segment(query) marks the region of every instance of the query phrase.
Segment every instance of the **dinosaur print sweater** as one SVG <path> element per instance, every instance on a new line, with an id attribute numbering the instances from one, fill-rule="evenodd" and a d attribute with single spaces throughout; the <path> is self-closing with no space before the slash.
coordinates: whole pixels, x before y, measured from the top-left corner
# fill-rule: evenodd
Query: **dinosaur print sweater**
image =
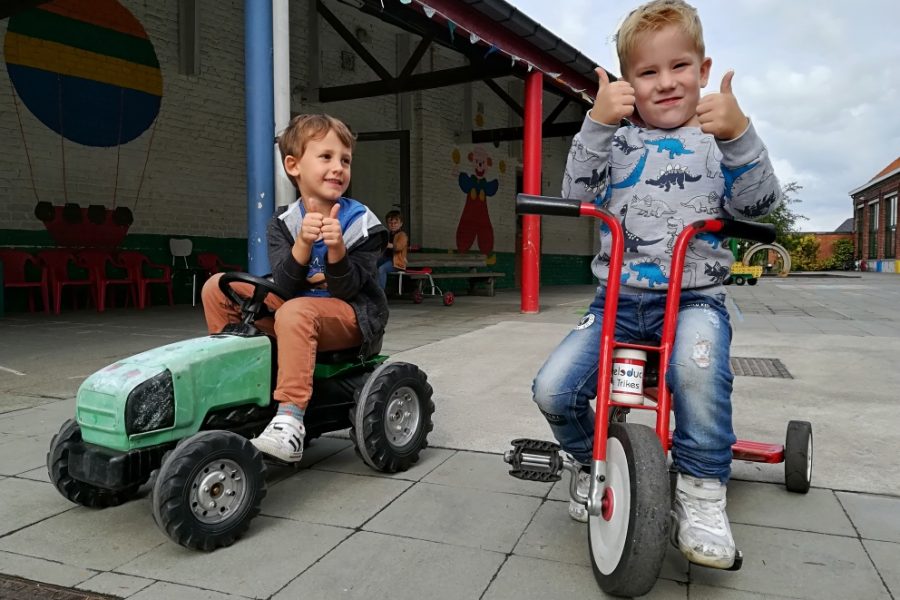
<path id="1" fill-rule="evenodd" d="M 597 123 L 587 115 L 571 146 L 563 179 L 562 197 L 594 202 L 620 217 L 625 237 L 622 275 L 623 293 L 667 289 L 674 241 L 687 224 L 702 219 L 723 217 L 754 219 L 768 214 L 782 201 L 782 192 L 763 144 L 752 124 L 735 140 L 721 141 L 695 127 L 684 127 L 672 130 L 648 130 L 634 126 L 618 127 Z M 692 241 L 686 254 L 682 289 L 708 288 L 711 294 L 729 274 L 733 256 L 724 240 L 714 234 L 700 233 Z M 611 231 L 603 224 L 601 228 L 600 251 L 592 262 L 592 271 L 604 286 L 608 276 L 611 245 Z"/>

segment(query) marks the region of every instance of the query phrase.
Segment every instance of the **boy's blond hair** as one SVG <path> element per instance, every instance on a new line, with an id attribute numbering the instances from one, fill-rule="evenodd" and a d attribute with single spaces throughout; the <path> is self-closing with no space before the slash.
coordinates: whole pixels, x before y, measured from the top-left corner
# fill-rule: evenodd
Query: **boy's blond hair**
<path id="1" fill-rule="evenodd" d="M 654 0 L 639 7 L 630 13 L 621 26 L 616 36 L 616 45 L 622 74 L 624 78 L 630 66 L 629 59 L 635 48 L 639 36 L 646 32 L 657 32 L 668 26 L 673 25 L 677 27 L 694 42 L 695 49 L 701 58 L 705 58 L 705 46 L 703 38 L 702 25 L 696 9 L 682 0 Z"/>
<path id="2" fill-rule="evenodd" d="M 350 130 L 347 125 L 338 119 L 326 114 L 304 114 L 293 117 L 287 126 L 278 137 L 278 144 L 283 164 L 285 156 L 290 155 L 299 159 L 303 154 L 309 141 L 322 139 L 331 131 L 335 132 L 341 142 L 352 151 L 355 145 L 356 136 Z"/>

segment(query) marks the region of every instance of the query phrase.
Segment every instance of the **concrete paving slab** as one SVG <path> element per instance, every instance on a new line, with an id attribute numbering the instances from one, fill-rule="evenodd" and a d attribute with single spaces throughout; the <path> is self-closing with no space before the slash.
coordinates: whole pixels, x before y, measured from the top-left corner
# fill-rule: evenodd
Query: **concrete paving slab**
<path id="1" fill-rule="evenodd" d="M 15 478 L 11 478 L 0 481 L 0 496 L 3 500 L 0 504 L 0 536 L 57 514 L 73 509 L 75 505 L 63 498 L 53 486 L 45 483 Z"/>
<path id="2" fill-rule="evenodd" d="M 435 391 L 435 429 L 429 438 L 434 445 L 502 454 L 508 447 L 508 442 L 514 438 L 546 435 L 547 426 L 531 399 L 531 385 L 533 378 L 549 353 L 577 322 L 574 318 L 571 325 L 540 323 L 504 322 L 395 355 L 394 359 L 415 363 L 426 372 Z M 473 362 L 474 355 L 483 359 Z"/>
<path id="3" fill-rule="evenodd" d="M 350 447 L 316 464 L 313 468 L 317 470 L 333 471 L 351 474 L 371 476 L 376 475 L 387 478 L 414 481 L 418 481 L 454 454 L 456 450 L 429 446 L 420 453 L 419 461 L 411 466 L 408 470 L 395 473 L 381 473 L 372 469 L 356 454 L 354 449 Z"/>
<path id="4" fill-rule="evenodd" d="M 362 531 L 353 535 L 274 596 L 272 600 L 292 600 L 300 597 L 306 600 L 330 600 L 337 598 L 376 600 L 454 600 L 479 599 L 506 557 L 500 553 Z M 404 576 L 398 577 L 397 570 L 399 564 Z"/>
<path id="5" fill-rule="evenodd" d="M 547 500 L 539 509 L 513 550 L 514 555 L 524 556 L 563 563 L 590 567 L 591 564 L 587 540 L 587 526 L 570 518 L 567 511 L 568 503 Z"/>
<path id="6" fill-rule="evenodd" d="M 813 488 L 805 495 L 788 492 L 783 486 L 778 485 L 733 481 L 728 484 L 728 515 L 731 522 L 838 535 L 856 537 L 856 532 L 847 516 L 831 490 Z"/>
<path id="7" fill-rule="evenodd" d="M 836 496 L 843 506 L 861 537 L 867 539 L 900 543 L 900 498 L 896 497 L 869 495 L 845 492 L 836 492 Z"/>
<path id="8" fill-rule="evenodd" d="M 863 540 L 863 544 L 883 581 L 894 598 L 900 597 L 900 563 L 900 544 L 868 540 Z"/>
<path id="9" fill-rule="evenodd" d="M 569 564 L 579 564 L 590 568 L 591 562 L 586 525 L 575 521 L 568 516 L 568 502 L 560 502 L 547 500 L 540 508 L 514 549 L 514 554 Z M 688 583 L 688 561 L 675 549 L 669 546 L 660 574 L 661 578 Z"/>
<path id="10" fill-rule="evenodd" d="M 75 402 L 73 398 L 68 400 L 54 400 L 36 407 L 4 413 L 0 414 L 0 432 L 22 435 L 26 434 L 30 436 L 47 435 L 49 444 L 49 437 L 58 432 L 65 419 L 73 418 L 75 413 Z"/>
<path id="11" fill-rule="evenodd" d="M 540 497 L 546 497 L 552 484 L 519 480 L 509 475 L 509 465 L 503 461 L 502 455 L 467 452 L 458 452 L 424 477 L 422 481 L 436 484 L 498 492 Z"/>
<path id="12" fill-rule="evenodd" d="M 14 551 L 74 566 L 104 571 L 111 570 L 169 540 L 155 526 L 147 501 L 135 500 L 120 506 L 99 510 L 77 507 L 18 531 L 0 539 L 0 550 Z"/>
<path id="13" fill-rule="evenodd" d="M 49 449 L 50 438 L 44 435 L 18 438 L 0 445 L 0 474 L 9 475 L 15 475 L 38 468 L 46 463 L 46 455 Z"/>
<path id="14" fill-rule="evenodd" d="M 735 524 L 732 528 L 737 545 L 744 555 L 743 568 L 735 573 L 691 566 L 691 581 L 699 584 L 758 593 L 819 600 L 849 598 L 886 599 L 890 597 L 864 549 L 860 540 L 853 538 Z"/>
<path id="15" fill-rule="evenodd" d="M 546 600 L 550 598 L 615 598 L 602 592 L 597 584 L 591 568 L 579 565 L 549 561 L 512 555 L 505 563 L 484 596 L 484 600 Z M 641 597 L 650 600 L 670 600 L 687 599 L 687 586 L 671 581 L 660 579 L 648 594 Z"/>
<path id="16" fill-rule="evenodd" d="M 64 586 L 73 586 L 94 576 L 96 571 L 65 564 L 58 561 L 50 560 L 0 550 L 0 573 L 21 577 L 26 579 Z"/>
<path id="17" fill-rule="evenodd" d="M 275 593 L 351 534 L 352 530 L 262 516 L 255 518 L 247 535 L 234 545 L 207 554 L 187 549 L 167 541 L 116 569 L 117 572 L 148 578 L 198 587 L 223 593 L 230 593 L 250 597 L 266 598 Z"/>
<path id="18" fill-rule="evenodd" d="M 406 481 L 386 478 L 307 470 L 274 485 L 269 491 L 261 511 L 266 515 L 308 522 L 354 528 L 359 527 L 405 491 L 413 483 Z"/>
<path id="19" fill-rule="evenodd" d="M 131 596 L 153 584 L 154 580 L 109 572 L 103 572 L 79 584 L 76 588 L 98 593 L 112 595 L 121 598 L 126 598 Z"/>
<path id="20" fill-rule="evenodd" d="M 695 584 L 690 584 L 690 600 L 773 600 L 794 598 L 796 597 L 778 595 L 770 593 L 762 594 L 716 587 L 707 586 Z"/>
<path id="21" fill-rule="evenodd" d="M 419 483 L 404 494 L 364 526 L 365 530 L 500 552 L 510 552 L 539 507 L 540 500 L 532 497 Z"/>
<path id="22" fill-rule="evenodd" d="M 17 477 L 36 481 L 40 481 L 50 483 L 50 478 L 46 466 L 41 466 L 34 469 L 17 475 Z"/>
<path id="23" fill-rule="evenodd" d="M 167 600 L 241 600 L 246 597 L 222 593 L 215 592 L 199 588 L 163 582 L 157 582 L 131 597 L 128 600 L 158 600 L 163 598 Z"/>

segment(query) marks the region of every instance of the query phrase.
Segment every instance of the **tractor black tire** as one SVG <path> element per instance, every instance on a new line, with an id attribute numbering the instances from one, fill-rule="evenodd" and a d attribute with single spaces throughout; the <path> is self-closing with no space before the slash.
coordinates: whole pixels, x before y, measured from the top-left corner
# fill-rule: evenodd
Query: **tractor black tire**
<path id="1" fill-rule="evenodd" d="M 68 419 L 62 425 L 59 432 L 53 436 L 46 459 L 49 477 L 51 481 L 64 497 L 73 502 L 86 507 L 100 509 L 120 505 L 132 498 L 140 487 L 141 483 L 137 483 L 120 490 L 112 490 L 96 486 L 73 478 L 69 472 L 69 451 L 72 445 L 82 443 L 80 427 L 74 419 Z"/>
<path id="2" fill-rule="evenodd" d="M 432 414 L 436 408 L 432 399 L 433 389 L 427 381 L 427 376 L 415 365 L 402 362 L 384 363 L 373 372 L 362 389 L 350 416 L 352 424 L 350 435 L 357 453 L 369 466 L 378 471 L 392 473 L 406 470 L 419 459 L 420 451 L 427 447 L 427 435 L 433 428 Z"/>
<path id="3" fill-rule="evenodd" d="M 153 488 L 151 502 L 154 519 L 162 531 L 172 540 L 185 547 L 205 551 L 231 545 L 246 532 L 252 519 L 259 514 L 262 501 L 267 492 L 265 480 L 266 467 L 262 455 L 246 438 L 230 431 L 213 430 L 200 432 L 182 441 L 169 455 L 161 466 Z"/>
<path id="4" fill-rule="evenodd" d="M 813 439 L 811 423 L 804 421 L 790 421 L 787 428 L 784 455 L 785 481 L 787 490 L 796 493 L 805 494 L 810 490 L 812 475 Z"/>
<path id="5" fill-rule="evenodd" d="M 752 277 L 747 280 L 747 284 L 751 286 L 755 286 L 758 282 L 758 279 L 754 277 Z"/>
<path id="6" fill-rule="evenodd" d="M 742 276 L 738 275 L 739 276 L 735 276 L 733 281 L 736 285 L 740 286 L 744 285 L 746 279 Z"/>

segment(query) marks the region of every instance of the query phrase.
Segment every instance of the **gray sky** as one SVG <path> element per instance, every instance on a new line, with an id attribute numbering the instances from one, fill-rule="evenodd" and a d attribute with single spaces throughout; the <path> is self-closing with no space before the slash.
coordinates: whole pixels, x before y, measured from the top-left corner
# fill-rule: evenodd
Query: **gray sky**
<path id="1" fill-rule="evenodd" d="M 900 155 L 900 0 L 692 0 L 703 22 L 707 54 L 714 61 L 707 92 L 717 91 L 725 71 L 735 69 L 733 89 L 741 108 L 751 117 L 766 144 L 781 182 L 798 181 L 803 187 L 797 196 L 803 202 L 794 209 L 809 219 L 797 224 L 804 231 L 832 231 L 853 214 L 848 192 L 863 184 Z M 624 16 L 641 2 L 614 0 L 506 0 L 616 75 L 619 71 L 611 37 Z"/>

